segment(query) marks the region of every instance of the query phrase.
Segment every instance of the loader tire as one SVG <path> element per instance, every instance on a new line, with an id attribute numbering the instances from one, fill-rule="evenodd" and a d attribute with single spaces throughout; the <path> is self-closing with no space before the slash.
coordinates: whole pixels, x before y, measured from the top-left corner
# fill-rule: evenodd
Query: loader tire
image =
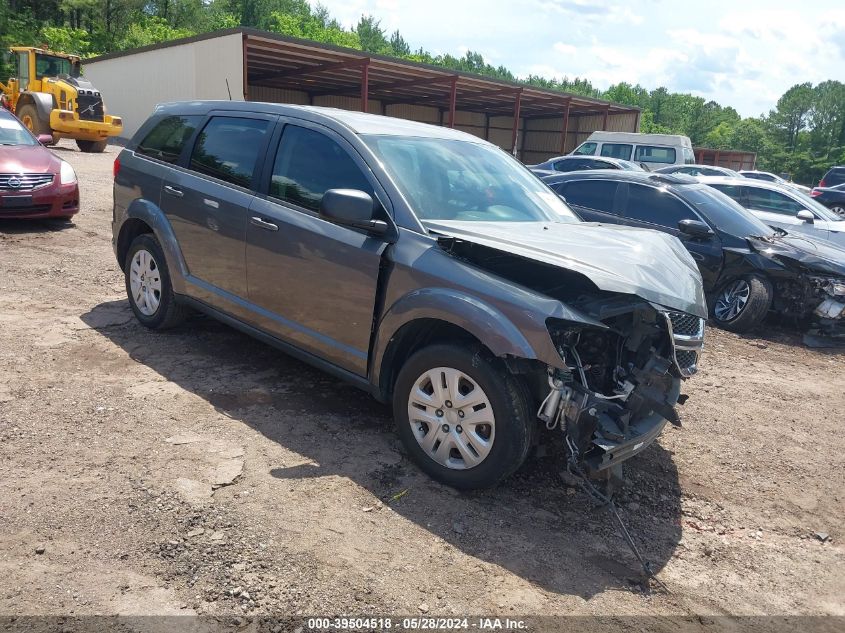
<path id="1" fill-rule="evenodd" d="M 108 141 L 104 139 L 99 141 L 79 140 L 76 141 L 77 145 L 82 152 L 87 153 L 102 153 L 105 149 Z"/>
<path id="2" fill-rule="evenodd" d="M 16 115 L 23 124 L 36 136 L 43 134 L 48 135 L 52 135 L 52 131 L 48 122 L 40 118 L 36 107 L 30 104 L 26 104 L 17 109 Z"/>

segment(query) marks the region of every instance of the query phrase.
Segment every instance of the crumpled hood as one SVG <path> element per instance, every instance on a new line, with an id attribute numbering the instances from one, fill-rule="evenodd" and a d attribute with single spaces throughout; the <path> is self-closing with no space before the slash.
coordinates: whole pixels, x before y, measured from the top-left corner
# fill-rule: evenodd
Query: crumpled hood
<path id="1" fill-rule="evenodd" d="M 651 230 L 591 223 L 491 222 L 426 221 L 426 227 L 438 234 L 474 243 L 583 274 L 601 290 L 633 295 L 666 307 L 706 318 L 707 312 L 701 277 L 694 260 L 678 239 L 671 235 Z"/>
<path id="2" fill-rule="evenodd" d="M 827 241 L 795 234 L 791 234 L 772 240 L 766 240 L 758 238 L 748 238 L 754 249 L 765 256 L 786 262 L 796 263 L 815 274 L 845 277 L 845 250 Z"/>

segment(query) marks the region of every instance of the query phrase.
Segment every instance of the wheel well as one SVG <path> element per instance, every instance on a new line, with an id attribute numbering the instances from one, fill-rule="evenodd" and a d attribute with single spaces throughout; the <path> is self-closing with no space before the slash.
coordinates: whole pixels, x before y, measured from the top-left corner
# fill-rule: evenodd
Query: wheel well
<path id="1" fill-rule="evenodd" d="M 152 229 L 145 221 L 135 218 L 129 218 L 122 226 L 118 237 L 117 250 L 117 255 L 119 266 L 123 269 L 125 260 L 130 246 L 136 237 L 143 234 L 149 234 L 154 233 Z"/>
<path id="2" fill-rule="evenodd" d="M 474 344 L 483 345 L 477 338 L 459 326 L 437 319 L 425 318 L 412 321 L 404 325 L 393 335 L 388 344 L 381 362 L 379 378 L 379 391 L 386 402 L 390 401 L 397 376 L 406 360 L 417 351 L 422 348 L 436 343 L 444 343 L 463 342 L 470 345 Z"/>

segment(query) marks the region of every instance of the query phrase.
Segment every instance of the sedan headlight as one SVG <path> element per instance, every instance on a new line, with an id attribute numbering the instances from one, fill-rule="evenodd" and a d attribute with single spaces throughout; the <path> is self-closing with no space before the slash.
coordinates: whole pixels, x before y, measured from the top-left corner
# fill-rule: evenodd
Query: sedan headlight
<path id="1" fill-rule="evenodd" d="M 62 185 L 72 184 L 77 182 L 77 177 L 74 170 L 70 164 L 63 160 L 61 163 L 60 177 L 60 181 Z"/>

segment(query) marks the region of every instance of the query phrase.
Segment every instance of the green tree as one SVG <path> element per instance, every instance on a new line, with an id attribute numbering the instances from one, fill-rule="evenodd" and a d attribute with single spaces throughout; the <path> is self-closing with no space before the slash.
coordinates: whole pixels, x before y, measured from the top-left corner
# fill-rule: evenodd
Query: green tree
<path id="1" fill-rule="evenodd" d="M 387 39 L 385 33 L 380 26 L 380 22 L 372 16 L 361 16 L 355 30 L 360 41 L 361 49 L 367 52 L 382 54 L 391 54 L 391 49 L 390 43 Z"/>
<path id="2" fill-rule="evenodd" d="M 794 85 L 778 100 L 776 108 L 770 114 L 769 119 L 773 127 L 780 135 L 783 143 L 794 153 L 797 147 L 799 134 L 805 129 L 810 115 L 815 95 L 810 82 Z"/>

